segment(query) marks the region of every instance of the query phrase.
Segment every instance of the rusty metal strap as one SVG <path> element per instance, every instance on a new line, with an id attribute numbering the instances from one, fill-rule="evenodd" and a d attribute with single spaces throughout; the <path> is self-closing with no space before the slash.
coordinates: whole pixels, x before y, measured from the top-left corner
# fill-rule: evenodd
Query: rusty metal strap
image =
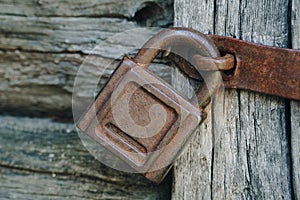
<path id="1" fill-rule="evenodd" d="M 222 54 L 233 54 L 235 59 L 232 73 L 224 73 L 224 82 L 226 88 L 235 88 L 249 90 L 295 100 L 300 100 L 300 50 L 286 49 L 260 45 L 244 41 L 222 36 L 208 35 L 214 42 Z M 228 63 L 232 63 L 232 57 L 228 56 L 228 62 L 221 59 L 222 63 L 228 68 Z M 220 57 L 217 60 L 220 66 Z"/>

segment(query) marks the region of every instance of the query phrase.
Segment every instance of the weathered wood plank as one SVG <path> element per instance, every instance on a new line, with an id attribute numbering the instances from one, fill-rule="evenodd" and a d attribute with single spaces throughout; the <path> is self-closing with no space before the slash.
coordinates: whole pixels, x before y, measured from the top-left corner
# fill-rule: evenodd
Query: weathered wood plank
<path id="1" fill-rule="evenodd" d="M 103 165 L 98 161 L 94 159 L 82 145 L 75 128 L 73 124 L 68 124 L 53 122 L 47 119 L 37 119 L 10 117 L 5 117 L 1 116 L 0 122 L 0 198 L 9 199 L 9 198 L 26 199 L 58 199 L 65 198 L 88 199 L 164 199 L 170 198 L 170 177 L 160 186 L 153 185 L 140 175 L 125 173 L 111 169 Z"/>
<path id="2" fill-rule="evenodd" d="M 132 35 L 124 34 L 120 34 L 101 42 L 100 46 L 93 52 L 95 56 L 81 53 L 63 52 L 51 52 L 54 49 L 48 49 L 50 52 L 38 52 L 37 48 L 33 52 L 16 50 L 10 51 L 0 51 L 0 89 L 1 93 L 0 98 L 1 111 L 14 112 L 21 114 L 30 114 L 47 113 L 52 116 L 58 116 L 71 117 L 71 97 L 74 81 L 77 71 L 85 59 L 93 60 L 89 65 L 93 66 L 94 72 L 86 75 L 91 76 L 99 76 L 99 72 L 110 64 L 114 59 L 118 58 L 122 55 L 142 46 L 149 38 L 159 30 L 157 29 L 136 29 L 131 31 Z M 153 64 L 151 67 L 152 70 L 167 80 L 169 80 L 169 69 L 163 65 L 157 64 Z M 118 60 L 106 71 L 101 80 L 101 84 L 103 85 L 117 65 L 120 60 Z M 89 93 L 85 90 L 81 97 Z M 95 89 L 87 85 L 86 88 Z M 23 40 L 29 42 L 26 38 Z"/>
<path id="3" fill-rule="evenodd" d="M 300 103 L 298 102 L 293 101 L 292 103 L 291 101 L 291 137 L 292 153 L 293 173 L 293 187 L 294 191 L 295 199 L 298 200 L 300 199 Z"/>
<path id="4" fill-rule="evenodd" d="M 296 200 L 300 200 L 300 103 L 292 100 L 291 105 L 291 138 L 292 152 L 293 174 L 293 183 L 294 195 Z M 300 49 L 300 1 L 298 0 L 293 0 L 292 3 L 292 37 L 292 47 L 296 49 Z"/>
<path id="5" fill-rule="evenodd" d="M 75 53 L 88 54 L 99 44 L 106 43 L 105 48 L 113 48 L 118 52 L 120 51 L 118 47 L 123 50 L 132 49 L 132 45 L 138 43 L 135 41 L 144 41 L 152 32 L 156 32 L 157 28 L 151 28 L 151 29 L 138 32 L 138 28 L 143 28 L 134 22 L 118 18 L 94 18 L 78 17 L 74 18 L 70 17 L 35 17 L 3 16 L 0 15 L 0 50 L 19 50 L 33 52 L 60 53 Z M 124 36 L 116 41 L 110 41 L 112 45 L 104 41 L 116 35 L 126 31 L 132 31 L 127 33 L 127 40 Z M 116 54 L 110 55 L 107 53 L 103 56 L 112 57 Z M 128 41 L 128 39 L 133 39 L 132 41 Z M 101 52 L 105 52 L 104 48 Z M 132 35 L 128 35 L 130 32 Z"/>
<path id="6" fill-rule="evenodd" d="M 20 50 L 27 51 L 50 52 L 78 52 L 87 54 L 100 42 L 114 35 L 114 34 L 139 27 L 133 22 L 125 19 L 113 18 L 96 18 L 78 17 L 74 18 L 70 17 L 31 17 L 9 16 L 4 16 L 0 15 L 0 48 L 3 50 Z"/>
<path id="7" fill-rule="evenodd" d="M 27 115 L 32 114 L 36 115 L 39 113 L 49 113 L 46 115 L 68 118 L 72 117 L 71 107 L 73 86 L 77 72 L 82 63 L 88 58 L 94 62 L 87 63 L 92 70 L 86 74 L 86 79 L 94 78 L 98 78 L 105 67 L 110 66 L 104 72 L 100 81 L 100 87 L 102 87 L 118 64 L 120 60 L 113 62 L 113 59 L 97 55 L 84 55 L 76 53 L 47 53 L 15 51 L 0 52 L 0 110 L 8 112 Z M 162 64 L 157 63 L 150 65 L 150 69 L 164 78 L 169 81 L 170 79 L 170 71 L 169 67 Z M 82 97 L 88 97 L 89 91 L 95 90 L 95 85 L 85 85 L 85 90 L 78 94 Z M 121 54 L 126 49 L 125 45 L 113 54 L 118 58 L 117 53 Z M 110 45 L 106 50 L 113 47 Z"/>
<path id="8" fill-rule="evenodd" d="M 146 26 L 169 26 L 172 22 L 173 11 L 172 0 L 164 1 L 160 0 L 142 1 L 131 0 L 123 1 L 108 1 L 104 0 L 98 1 L 87 0 L 79 1 L 49 1 L 45 0 L 37 1 L 33 0 L 25 1 L 10 1 L 2 0 L 0 6 L 0 112 L 42 115 L 61 115 L 67 118 L 71 118 L 71 94 L 74 80 L 77 71 L 82 63 L 97 45 L 101 47 L 94 51 L 95 57 L 95 71 L 100 71 L 115 59 L 135 49 L 140 48 L 145 41 L 158 31 L 158 29 L 137 29 Z M 113 71 L 109 70 L 104 77 L 108 77 Z M 166 71 L 158 73 L 164 77 Z M 158 65 L 154 68 L 158 69 L 163 66 Z M 112 66 L 116 68 L 116 63 Z"/>
<path id="9" fill-rule="evenodd" d="M 174 26 L 179 26 L 192 27 L 204 33 L 213 33 L 214 31 L 214 2 L 212 1 L 200 1 L 196 0 L 182 1 L 175 0 L 174 3 L 175 17 Z M 193 19 L 192 21 L 191 19 L 191 15 Z M 190 17 L 186 17 L 189 16 L 190 14 Z"/>
<path id="10" fill-rule="evenodd" d="M 292 5 L 291 21 L 292 25 L 291 29 L 292 35 L 292 44 L 293 48 L 299 49 L 300 47 L 300 22 L 299 24 L 300 18 L 300 1 L 298 0 L 293 0 L 291 7 Z"/>
<path id="11" fill-rule="evenodd" d="M 210 199 L 211 195 L 212 168 L 213 156 L 212 158 L 213 140 L 212 131 L 213 131 L 211 106 L 207 108 L 208 113 L 208 117 L 200 127 L 196 131 L 187 150 L 187 153 L 182 156 L 175 164 L 174 169 L 174 181 L 173 186 L 172 199 L 176 199 L 180 200 L 185 199 Z M 174 4 L 175 12 L 175 18 L 174 25 L 177 26 L 192 27 L 204 33 L 213 33 L 214 29 L 214 1 L 201 1 L 193 0 L 187 1 L 175 0 Z M 180 72 L 178 69 L 174 69 L 172 75 L 172 83 L 175 88 L 184 94 L 189 95 L 187 80 Z M 192 20 L 189 16 L 193 16 L 196 20 Z"/>
<path id="12" fill-rule="evenodd" d="M 132 187 L 126 187 L 124 182 L 124 187 L 116 186 L 116 183 L 108 183 L 98 180 L 66 175 L 35 173 L 19 170 L 13 170 L 0 167 L 0 176 L 1 180 L 0 185 L 0 199 L 18 199 L 22 200 L 37 199 L 93 199 L 121 199 L 125 200 L 130 199 L 152 199 L 154 200 L 159 199 L 164 200 L 169 197 L 160 194 L 157 192 L 147 188 L 142 189 L 139 187 L 136 188 Z"/>
<path id="13" fill-rule="evenodd" d="M 8 49 L 15 48 L 38 51 L 83 51 L 95 46 L 100 41 L 116 33 L 135 28 L 140 27 L 140 25 L 155 26 L 167 26 L 171 24 L 173 19 L 173 0 L 164 1 L 160 0 L 143 1 L 137 0 L 117 1 L 115 0 L 111 1 L 103 0 L 99 1 L 85 0 L 76 2 L 69 0 L 66 1 L 30 0 L 28 1 L 0 1 L 1 6 L 0 11 L 0 28 L 1 48 Z M 152 20 L 151 24 L 140 24 L 140 22 Z M 140 17 L 133 17 L 139 13 Z"/>
<path id="14" fill-rule="evenodd" d="M 187 153 L 182 156 L 176 163 L 174 167 L 175 174 L 173 180 L 172 199 L 210 199 L 211 193 L 211 173 L 212 157 L 211 155 L 213 146 L 212 141 L 211 133 L 212 127 L 210 122 L 211 118 L 209 117 L 196 132 L 192 139 L 191 143 L 187 150 Z M 208 109 L 212 109 L 209 106 Z"/>
<path id="15" fill-rule="evenodd" d="M 159 29 L 135 29 L 147 26 L 159 26 L 166 27 L 173 23 L 173 0 L 128 0 L 124 1 L 108 0 L 57 1 L 39 0 L 17 1 L 0 0 L 0 112 L 6 112 L 26 115 L 33 114 L 67 118 L 71 119 L 71 96 L 73 83 L 78 69 L 97 44 L 101 47 L 92 52 L 93 62 L 88 63 L 93 68 L 88 75 L 97 76 L 101 70 L 115 59 L 128 52 L 140 47 L 152 35 L 156 33 Z M 66 198 L 89 199 L 170 199 L 170 178 L 160 186 L 155 186 L 148 182 L 141 176 L 119 172 L 108 168 L 96 161 L 83 147 L 72 125 L 51 122 L 46 120 L 0 117 L 0 198 L 35 199 L 62 199 Z M 156 63 L 151 68 L 162 76 L 168 79 L 170 73 L 164 65 Z M 102 86 L 118 63 L 114 62 L 105 73 L 99 85 Z M 92 86 L 86 85 L 85 90 L 95 90 Z M 88 91 L 82 91 L 81 97 L 85 97 Z M 121 36 L 116 34 L 131 30 Z"/>
<path id="16" fill-rule="evenodd" d="M 127 20 L 137 21 L 150 19 L 151 24 L 147 24 L 153 26 L 169 24 L 173 18 L 173 0 L 126 0 L 122 1 L 114 0 L 99 0 L 101 1 L 85 0 L 76 1 L 68 0 L 63 1 L 55 0 L 28 0 L 24 1 L 20 0 L 13 1 L 9 0 L 1 0 L 0 15 L 18 16 L 35 17 L 84 17 L 97 18 L 104 17 L 113 18 L 111 17 L 129 19 Z M 142 18 L 138 12 L 142 10 L 145 12 Z"/>
<path id="17" fill-rule="evenodd" d="M 230 90 L 226 92 L 225 105 L 225 120 L 218 115 L 211 115 L 217 124 L 219 120 L 224 120 L 223 130 L 219 133 L 213 129 L 208 129 L 203 134 L 206 141 L 211 140 L 214 147 L 207 160 L 211 160 L 211 177 L 199 180 L 204 172 L 200 164 L 195 171 L 195 163 L 202 158 L 199 149 L 204 151 L 199 144 L 204 142 L 194 140 L 193 146 L 198 146 L 189 149 L 187 154 L 178 162 L 175 168 L 175 179 L 178 183 L 174 184 L 172 199 L 288 199 L 292 198 L 289 147 L 289 138 L 287 129 L 285 101 L 276 97 L 267 96 L 250 92 Z M 176 0 L 175 5 L 175 25 L 194 27 L 203 32 L 211 32 L 211 23 L 213 19 L 215 34 L 226 35 L 258 43 L 275 46 L 286 47 L 289 43 L 289 25 L 288 2 L 283 0 L 245 1 L 230 1 L 224 0 L 213 3 L 215 1 L 201 1 L 197 4 L 191 0 Z M 210 16 L 211 10 L 204 10 L 209 5 L 216 5 L 212 8 L 215 13 L 214 19 L 206 18 L 200 16 Z M 211 192 L 208 194 L 195 196 L 194 191 Z M 199 20 L 194 20 L 199 17 L 208 25 L 198 26 Z M 184 192 L 180 187 L 190 188 Z M 211 186 L 211 190 L 207 190 L 207 185 Z M 218 125 L 211 121 L 213 127 Z M 183 79 L 175 79 L 180 83 Z M 184 9 L 190 11 L 184 13 Z M 188 155 L 194 155 L 191 159 Z"/>

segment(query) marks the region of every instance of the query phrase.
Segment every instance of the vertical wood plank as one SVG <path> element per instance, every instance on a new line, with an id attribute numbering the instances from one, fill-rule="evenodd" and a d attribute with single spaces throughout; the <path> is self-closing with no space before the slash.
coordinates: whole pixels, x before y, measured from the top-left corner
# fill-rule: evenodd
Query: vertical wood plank
<path id="1" fill-rule="evenodd" d="M 215 147 L 213 179 L 213 199 L 282 199 L 291 199 L 291 190 L 289 164 L 290 159 L 288 155 L 289 151 L 287 130 L 286 129 L 286 113 L 284 100 L 278 98 L 245 91 L 229 94 L 226 103 L 229 105 L 238 105 L 237 112 L 229 113 L 229 123 L 225 124 L 227 131 L 222 134 L 220 140 L 216 142 Z M 289 26 L 288 11 L 288 1 L 280 0 L 270 1 L 272 0 L 232 1 L 222 0 L 217 3 L 217 7 L 216 34 L 232 36 L 241 39 L 257 43 L 274 46 L 288 47 L 288 31 Z"/>
<path id="2" fill-rule="evenodd" d="M 289 139 L 287 130 L 285 100 L 278 98 L 245 91 L 227 90 L 225 101 L 225 118 L 222 132 L 217 132 L 212 128 L 198 131 L 200 136 L 196 137 L 187 153 L 176 165 L 174 171 L 175 181 L 173 189 L 173 199 L 292 199 L 290 170 Z M 210 16 L 211 11 L 205 8 L 213 9 L 213 29 L 216 34 L 230 36 L 253 42 L 274 46 L 287 47 L 289 43 L 289 2 L 284 0 L 249 0 L 245 1 L 233 0 L 207 1 L 202 0 L 197 2 L 190 0 L 175 0 L 175 25 L 180 26 L 186 26 L 194 28 L 206 33 L 211 31 L 211 20 L 202 16 Z M 207 160 L 211 161 L 209 171 L 212 176 L 198 179 L 208 171 L 196 162 L 201 160 L 201 151 L 205 151 L 201 145 L 203 141 L 210 141 L 210 147 L 214 146 L 213 152 L 207 154 Z M 216 126 L 210 117 L 206 123 L 211 127 Z M 176 76 L 174 82 L 178 85 L 184 81 Z M 213 116 L 215 122 L 222 120 L 217 114 Z M 214 7 L 208 7 L 212 2 Z M 206 189 L 208 184 L 211 189 Z M 196 190 L 199 194 L 195 194 Z"/>
<path id="3" fill-rule="evenodd" d="M 300 103 L 298 102 L 294 101 L 292 102 L 291 103 L 291 137 L 292 153 L 293 173 L 293 186 L 295 199 L 298 200 L 300 199 Z"/>
<path id="4" fill-rule="evenodd" d="M 213 33 L 214 31 L 214 0 L 180 0 L 175 0 L 174 3 L 174 11 L 175 9 L 174 18 L 174 26 L 178 26 L 191 27 L 200 31 L 204 33 Z"/>
<path id="5" fill-rule="evenodd" d="M 300 102 L 292 101 L 291 104 L 291 138 L 292 152 L 293 174 L 293 183 L 294 195 L 296 200 L 300 200 Z M 298 49 L 300 49 L 300 0 L 293 0 L 292 3 L 292 16 L 291 14 L 292 20 L 292 44 L 293 48 Z"/>
<path id="6" fill-rule="evenodd" d="M 175 164 L 174 169 L 174 175 L 172 199 L 176 200 L 189 199 L 211 199 L 211 179 L 212 157 L 212 148 L 213 142 L 212 131 L 211 112 L 205 121 L 196 131 L 192 141 L 187 150 L 187 153 L 182 156 Z M 175 18 L 174 25 L 177 26 L 191 27 L 205 33 L 213 33 L 214 29 L 214 0 L 203 1 L 193 0 L 188 1 L 182 0 L 175 0 L 174 4 L 175 12 Z M 187 86 L 188 80 L 181 74 L 179 70 L 175 68 L 172 73 L 172 83 L 175 88 L 184 94 L 189 95 L 188 84 Z M 211 107 L 206 109 L 210 112 Z"/>
<path id="7" fill-rule="evenodd" d="M 291 15 L 292 27 L 292 44 L 293 48 L 298 49 L 300 49 L 300 1 L 298 0 L 291 0 L 292 2 L 292 11 Z"/>

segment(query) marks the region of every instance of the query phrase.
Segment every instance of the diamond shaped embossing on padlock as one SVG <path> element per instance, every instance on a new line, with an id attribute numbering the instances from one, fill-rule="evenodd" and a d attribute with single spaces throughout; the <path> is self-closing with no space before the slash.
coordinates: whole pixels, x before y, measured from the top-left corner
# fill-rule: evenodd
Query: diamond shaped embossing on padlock
<path id="1" fill-rule="evenodd" d="M 153 73 L 144 65 L 139 64 L 137 60 L 149 64 L 157 55 L 161 49 L 156 46 L 155 39 L 150 40 L 134 59 L 125 56 L 121 63 L 117 68 L 97 97 L 95 101 L 79 121 L 77 125 L 80 129 L 117 156 L 138 172 L 144 173 L 147 178 L 155 182 L 160 182 L 166 174 L 169 168 L 168 166 L 177 158 L 191 136 L 191 134 L 203 118 L 204 114 L 196 105 L 192 104 L 190 100 L 181 95 L 168 84 Z M 171 42 L 164 36 L 165 44 L 157 44 L 163 46 Z M 204 41 L 192 41 L 196 46 Z M 148 55 L 143 58 L 143 50 L 148 51 Z M 154 49 L 147 49 L 149 45 Z M 180 35 L 180 31 L 175 32 Z"/>

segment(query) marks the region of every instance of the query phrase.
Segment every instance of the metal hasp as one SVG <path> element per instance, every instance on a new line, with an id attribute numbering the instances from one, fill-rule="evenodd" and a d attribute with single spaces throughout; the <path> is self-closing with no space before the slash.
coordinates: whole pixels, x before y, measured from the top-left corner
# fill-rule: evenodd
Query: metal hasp
<path id="1" fill-rule="evenodd" d="M 260 45 L 227 37 L 214 35 L 208 35 L 214 42 L 220 51 L 224 53 L 234 55 L 235 59 L 235 65 L 233 67 L 232 73 L 224 74 L 223 80 L 226 88 L 233 88 L 249 90 L 295 100 L 300 100 L 300 50 L 279 48 Z"/>
<path id="2" fill-rule="evenodd" d="M 191 99 L 186 98 L 173 89 L 169 84 L 150 71 L 148 67 L 155 58 L 162 52 L 166 52 L 171 48 L 173 53 L 179 55 L 187 60 L 192 59 L 192 55 L 201 55 L 205 57 L 221 57 L 216 47 L 208 37 L 196 31 L 183 28 L 175 28 L 177 29 L 166 30 L 161 32 L 152 38 L 144 45 L 135 58 L 125 56 L 122 61 L 87 112 L 83 114 L 77 125 L 80 129 L 94 140 L 114 154 L 137 172 L 142 173 L 150 180 L 157 183 L 161 182 L 171 167 L 171 165 L 178 157 L 188 142 L 194 130 L 205 118 L 206 114 L 199 106 L 197 102 L 197 97 L 201 97 L 200 102 L 209 102 L 208 90 L 203 87 L 199 88 L 198 95 Z M 188 75 L 192 73 L 200 76 L 198 70 L 193 68 L 193 65 L 178 65 L 180 69 Z M 218 87 L 216 80 L 216 85 L 212 86 L 212 90 Z M 211 73 L 209 78 L 214 79 Z"/>

